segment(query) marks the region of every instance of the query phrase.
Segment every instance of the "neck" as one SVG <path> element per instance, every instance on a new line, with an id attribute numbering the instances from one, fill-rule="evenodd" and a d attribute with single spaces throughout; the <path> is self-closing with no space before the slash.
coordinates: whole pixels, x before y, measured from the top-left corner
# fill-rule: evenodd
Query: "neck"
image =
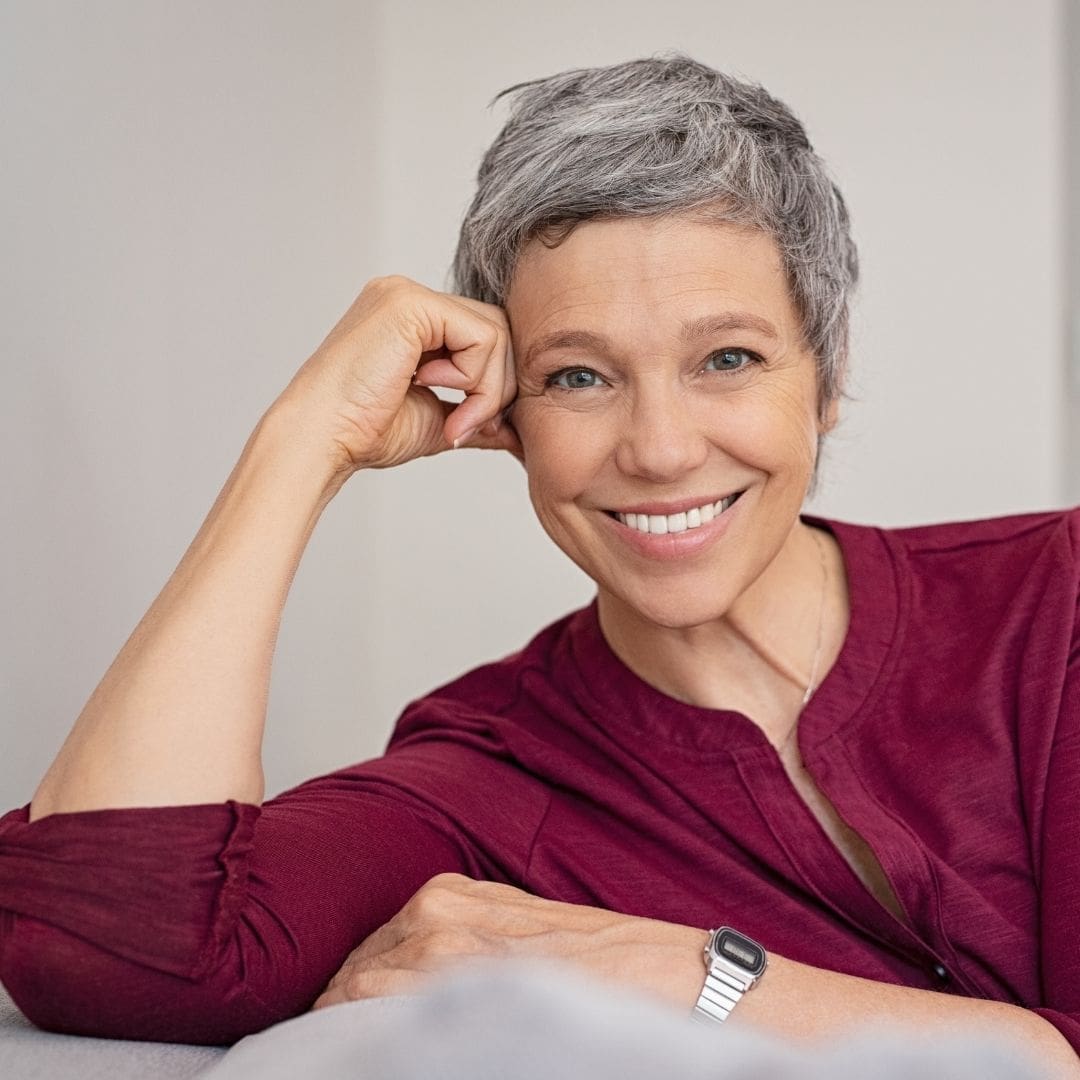
<path id="1" fill-rule="evenodd" d="M 840 550 L 831 536 L 798 522 L 766 570 L 715 619 L 700 625 L 673 628 L 654 624 L 611 593 L 601 591 L 598 602 L 600 622 L 605 638 L 622 661 L 646 681 L 677 700 L 705 708 L 740 710 L 761 726 L 770 737 L 786 735 L 808 692 L 824 677 L 838 653 L 847 629 L 847 590 Z"/>

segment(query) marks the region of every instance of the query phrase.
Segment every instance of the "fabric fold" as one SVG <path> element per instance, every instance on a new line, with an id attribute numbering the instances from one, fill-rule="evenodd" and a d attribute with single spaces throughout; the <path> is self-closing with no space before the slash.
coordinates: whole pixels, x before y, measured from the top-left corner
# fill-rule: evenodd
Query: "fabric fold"
<path id="1" fill-rule="evenodd" d="M 254 827 L 261 809 L 253 805 L 231 802 L 193 806 L 101 810 L 51 815 L 30 823 L 27 806 L 0 818 L 0 908 L 50 924 L 134 963 L 184 978 L 197 979 L 214 964 L 218 950 L 230 935 L 244 900 Z"/>

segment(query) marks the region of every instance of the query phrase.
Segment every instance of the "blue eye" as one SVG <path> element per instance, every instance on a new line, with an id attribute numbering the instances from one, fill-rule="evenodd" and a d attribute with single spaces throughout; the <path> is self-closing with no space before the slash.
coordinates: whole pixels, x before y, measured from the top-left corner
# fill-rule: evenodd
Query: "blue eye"
<path id="1" fill-rule="evenodd" d="M 569 368 L 555 373 L 547 379 L 547 385 L 566 390 L 579 390 L 592 388 L 604 384 L 603 379 L 595 372 L 590 369 L 580 368 Z"/>
<path id="2" fill-rule="evenodd" d="M 743 370 L 757 359 L 756 355 L 748 350 L 740 348 L 726 348 L 718 351 L 710 355 L 706 361 L 706 368 L 716 371 L 725 372 L 735 372 Z"/>

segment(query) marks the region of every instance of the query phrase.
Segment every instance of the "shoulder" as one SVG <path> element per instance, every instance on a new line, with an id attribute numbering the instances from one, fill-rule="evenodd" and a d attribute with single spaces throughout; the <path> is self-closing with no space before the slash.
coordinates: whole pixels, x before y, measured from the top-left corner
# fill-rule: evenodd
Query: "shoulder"
<path id="1" fill-rule="evenodd" d="M 1080 588 L 1080 507 L 1068 509 L 886 530 L 886 542 L 906 565 L 914 585 L 948 596 L 963 597 L 975 607 L 1001 610 L 1006 603 L 1015 610 L 1018 602 L 1030 612 L 1054 609 L 1056 621 L 1074 623 Z"/>
<path id="2" fill-rule="evenodd" d="M 503 742 L 507 728 L 514 724 L 523 684 L 531 674 L 545 679 L 558 669 L 567 648 L 569 638 L 586 618 L 589 608 L 583 608 L 559 619 L 541 630 L 522 648 L 501 658 L 478 666 L 410 703 L 399 718 L 390 741 L 390 747 L 397 747 L 404 742 L 455 735 L 458 739 L 469 733 L 476 739 Z"/>
<path id="3" fill-rule="evenodd" d="M 939 682 L 945 670 L 974 677 L 970 664 L 985 675 L 991 655 L 1025 673 L 1061 674 L 1080 637 L 1080 508 L 893 528 L 820 521 L 833 531 L 842 549 L 849 580 L 853 629 L 857 626 L 874 641 L 887 639 L 894 654 L 902 652 L 905 669 L 932 661 L 933 677 Z"/>
<path id="4" fill-rule="evenodd" d="M 1060 587 L 1072 580 L 1075 593 L 1080 584 L 1080 506 L 1068 509 L 890 528 L 820 519 L 838 536 L 846 556 L 867 561 L 887 554 L 902 575 L 910 574 L 914 580 L 986 583 L 989 579 L 1001 586 L 1041 573 L 1054 574 Z"/>
<path id="5" fill-rule="evenodd" d="M 861 547 L 874 543 L 874 537 L 883 538 L 893 547 L 916 553 L 948 552 L 989 547 L 1038 545 L 1048 542 L 1064 542 L 1080 558 L 1080 506 L 1071 508 L 1000 516 L 996 517 L 894 527 L 887 527 L 812 517 Z"/>
<path id="6" fill-rule="evenodd" d="M 913 553 L 942 553 L 1012 548 L 1034 550 L 1041 547 L 1061 545 L 1063 553 L 1071 553 L 1075 559 L 1080 549 L 1080 507 L 1068 509 L 1010 515 L 1000 517 L 922 525 L 883 530 L 899 545 Z"/>

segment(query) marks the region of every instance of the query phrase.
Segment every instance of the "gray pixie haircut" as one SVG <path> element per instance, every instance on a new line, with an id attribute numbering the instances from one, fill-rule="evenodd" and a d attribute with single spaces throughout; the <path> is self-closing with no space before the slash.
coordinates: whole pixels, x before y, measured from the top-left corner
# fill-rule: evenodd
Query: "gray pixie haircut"
<path id="1" fill-rule="evenodd" d="M 780 251 L 805 342 L 817 358 L 820 411 L 842 394 L 848 354 L 849 303 L 858 277 L 858 261 L 844 201 L 794 113 L 760 86 L 737 80 L 677 52 L 603 67 L 570 70 L 507 88 L 494 99 L 512 96 L 511 116 L 480 162 L 477 192 L 464 218 L 452 270 L 452 287 L 460 294 L 501 306 L 505 304 L 517 258 L 532 238 L 555 247 L 581 222 L 592 219 L 686 214 L 753 227 L 772 235 Z"/>

